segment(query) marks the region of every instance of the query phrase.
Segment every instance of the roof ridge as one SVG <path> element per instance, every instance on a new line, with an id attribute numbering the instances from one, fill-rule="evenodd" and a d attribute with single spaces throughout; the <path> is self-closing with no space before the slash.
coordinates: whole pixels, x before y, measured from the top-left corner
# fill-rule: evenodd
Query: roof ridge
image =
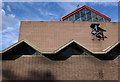
<path id="1" fill-rule="evenodd" d="M 66 16 L 75 11 L 78 10 L 78 9 L 81 8 L 80 6 L 80 7 L 74 10 L 74 11 L 72 11 L 69 13 L 61 17 L 60 19 L 65 17 Z M 86 6 L 86 5 L 83 5 Z M 83 6 L 82 7 L 83 7 Z"/>
<path id="2" fill-rule="evenodd" d="M 79 11 L 80 11 L 85 8 L 86 8 L 94 12 L 107 19 L 110 21 L 112 20 L 108 17 L 104 15 L 93 9 L 85 5 L 83 6 L 78 8 L 64 16 L 60 18 L 60 20 L 64 20 L 65 19 L 78 12 Z"/>
<path id="3" fill-rule="evenodd" d="M 21 43 L 24 42 L 37 51 L 40 51 L 39 48 L 38 48 L 30 42 L 28 40 L 24 39 L 21 40 L 17 42 L 5 49 L 1 51 L 3 53 L 7 51 Z"/>

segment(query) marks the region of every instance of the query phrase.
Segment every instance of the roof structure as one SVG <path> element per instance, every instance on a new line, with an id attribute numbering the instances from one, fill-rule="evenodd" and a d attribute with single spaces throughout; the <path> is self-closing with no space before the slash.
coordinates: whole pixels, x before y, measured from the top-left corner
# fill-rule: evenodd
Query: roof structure
<path id="1" fill-rule="evenodd" d="M 24 42 L 34 49 L 42 54 L 56 54 L 57 53 L 66 47 L 73 43 L 75 43 L 79 46 L 80 46 L 82 50 L 83 48 L 83 50 L 88 52 L 92 54 L 106 54 L 107 53 L 115 47 L 120 44 L 120 41 L 118 41 L 112 45 L 105 49 L 100 52 L 101 51 L 93 51 L 89 49 L 75 40 L 71 40 L 59 48 L 54 51 L 48 52 L 49 51 L 44 52 L 46 51 L 40 51 L 39 48 L 38 48 L 32 44 L 29 44 L 31 43 L 25 40 L 22 40 L 14 44 L 8 48 L 2 51 L 2 53 L 5 53 L 11 49 L 15 47 Z"/>
<path id="2" fill-rule="evenodd" d="M 98 22 L 96 21 L 103 22 L 108 22 L 112 20 L 108 17 L 100 13 L 89 7 L 85 5 L 83 6 L 79 8 L 78 8 L 70 13 L 66 15 L 59 19 L 62 21 L 85 21 Z M 67 19 L 69 18 L 69 17 L 73 19 Z M 72 15 L 76 15 L 74 16 Z M 71 17 L 73 16 L 73 18 Z M 97 17 L 97 21 L 96 19 Z M 80 13 L 80 11 L 81 11 L 81 12 Z M 96 14 L 96 15 L 95 16 L 95 14 Z M 91 20 L 91 18 L 92 18 L 92 19 Z"/>

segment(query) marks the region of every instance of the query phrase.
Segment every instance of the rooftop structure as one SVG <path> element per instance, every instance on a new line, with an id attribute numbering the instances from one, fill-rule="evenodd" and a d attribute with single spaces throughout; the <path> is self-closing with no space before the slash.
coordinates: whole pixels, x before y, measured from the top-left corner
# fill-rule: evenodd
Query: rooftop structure
<path id="1" fill-rule="evenodd" d="M 62 21 L 82 21 L 80 22 L 84 21 L 95 22 L 109 22 L 112 20 L 110 18 L 100 13 L 85 5 L 83 6 L 79 8 L 78 8 L 70 13 L 66 15 L 59 19 Z"/>

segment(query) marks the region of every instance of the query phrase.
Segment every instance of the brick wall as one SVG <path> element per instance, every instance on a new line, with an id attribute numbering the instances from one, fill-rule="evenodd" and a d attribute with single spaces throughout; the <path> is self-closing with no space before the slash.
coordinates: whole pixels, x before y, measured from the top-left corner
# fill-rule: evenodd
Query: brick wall
<path id="1" fill-rule="evenodd" d="M 51 80 L 118 80 L 118 61 L 120 61 L 120 57 L 115 58 L 117 59 L 111 60 L 105 60 L 107 61 L 100 60 L 90 55 L 82 55 L 78 56 L 72 56 L 66 60 L 62 61 L 54 61 L 47 58 L 43 56 L 23 56 L 15 60 L 3 60 L 2 63 L 2 71 L 3 71 L 2 75 L 2 79 L 5 80 L 46 80 L 44 79 Z"/>
<path id="2" fill-rule="evenodd" d="M 106 30 L 107 31 L 103 34 L 109 38 L 105 38 L 105 40 L 100 40 L 99 42 L 96 37 L 92 36 L 91 31 L 93 30 L 90 27 L 91 24 L 96 22 L 69 22 L 51 21 L 22 21 L 21 24 L 19 36 L 19 40 L 24 39 L 28 40 L 30 42 L 37 47 L 42 51 L 53 51 L 59 48 L 64 45 L 68 42 L 73 39 L 80 43 L 86 47 L 94 51 L 100 51 L 104 49 L 105 49 L 113 44 L 118 41 L 118 23 L 116 22 L 98 22 L 96 23 L 100 23 L 100 27 Z M 94 39 L 96 40 L 91 40 L 92 37 L 96 38 Z"/>

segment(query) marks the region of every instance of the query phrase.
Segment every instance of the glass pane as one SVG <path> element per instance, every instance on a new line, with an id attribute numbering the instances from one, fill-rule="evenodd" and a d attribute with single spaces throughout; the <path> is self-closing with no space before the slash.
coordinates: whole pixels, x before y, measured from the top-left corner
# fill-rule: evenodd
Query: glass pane
<path id="1" fill-rule="evenodd" d="M 74 21 L 74 15 L 73 15 L 69 17 L 69 21 Z"/>
<path id="2" fill-rule="evenodd" d="M 68 21 L 68 18 L 64 19 L 66 20 L 62 20 L 64 21 Z"/>
<path id="3" fill-rule="evenodd" d="M 76 20 L 76 21 L 80 21 L 80 18 Z"/>
<path id="4" fill-rule="evenodd" d="M 98 18 L 96 16 L 94 17 L 93 18 L 93 22 L 98 22 Z"/>
<path id="5" fill-rule="evenodd" d="M 38 52 L 36 52 L 32 55 L 42 55 Z"/>
<path id="6" fill-rule="evenodd" d="M 86 8 L 86 13 L 90 13 L 91 11 L 90 10 Z"/>
<path id="7" fill-rule="evenodd" d="M 86 20 L 92 22 L 92 19 L 88 19 Z"/>
<path id="8" fill-rule="evenodd" d="M 98 21 L 100 22 L 104 22 L 103 18 L 102 18 Z"/>
<path id="9" fill-rule="evenodd" d="M 109 22 L 109 20 L 107 19 L 105 19 L 105 22 Z"/>
<path id="10" fill-rule="evenodd" d="M 81 18 L 82 21 L 86 21 L 86 16 L 82 17 Z"/>
<path id="11" fill-rule="evenodd" d="M 83 13 L 85 13 L 86 8 L 85 10 L 85 8 L 80 11 Z"/>
<path id="12" fill-rule="evenodd" d="M 81 12 L 81 17 L 85 16 L 85 13 Z"/>
<path id="13" fill-rule="evenodd" d="M 91 15 L 91 12 L 88 12 L 87 15 Z"/>
<path id="14" fill-rule="evenodd" d="M 91 17 L 91 15 L 87 15 L 87 20 L 93 19 Z"/>
<path id="15" fill-rule="evenodd" d="M 80 16 L 80 12 L 79 11 L 75 13 L 75 15 Z"/>
<path id="16" fill-rule="evenodd" d="M 82 9 L 82 10 L 77 12 L 71 16 L 64 20 L 62 21 L 86 21 L 99 22 L 111 22 L 109 20 L 101 16 L 90 10 L 86 8 Z M 87 18 L 86 19 L 86 17 L 87 17 Z"/>
<path id="17" fill-rule="evenodd" d="M 79 16 L 75 16 L 75 20 L 79 19 L 81 17 Z"/>
<path id="18" fill-rule="evenodd" d="M 97 16 L 99 20 L 103 18 L 102 16 L 98 15 Z"/>
<path id="19" fill-rule="evenodd" d="M 79 19 L 80 17 L 80 13 L 78 11 L 75 15 L 75 20 Z"/>
<path id="20" fill-rule="evenodd" d="M 93 12 L 92 13 L 92 17 L 96 16 L 97 14 Z"/>

